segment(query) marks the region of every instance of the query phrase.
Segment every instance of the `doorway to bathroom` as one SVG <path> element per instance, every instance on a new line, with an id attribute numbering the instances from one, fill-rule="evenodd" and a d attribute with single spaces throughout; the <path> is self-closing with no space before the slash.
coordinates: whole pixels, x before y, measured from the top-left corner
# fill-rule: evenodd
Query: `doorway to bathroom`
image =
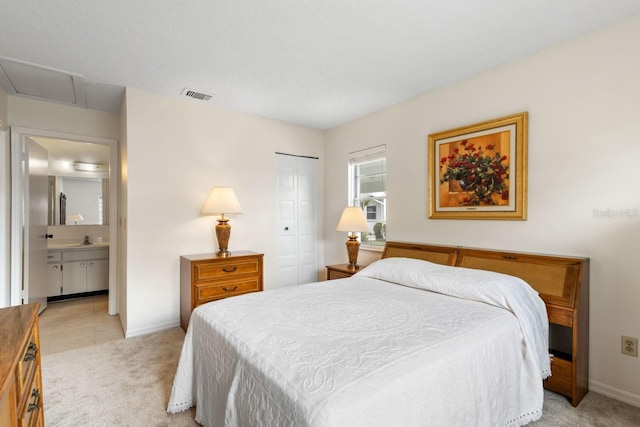
<path id="1" fill-rule="evenodd" d="M 30 291 L 29 272 L 38 270 L 45 278 L 47 299 L 51 297 L 92 295 L 108 291 L 108 314 L 118 314 L 116 277 L 117 267 L 117 141 L 109 139 L 22 128 L 11 128 L 12 189 L 11 226 L 12 230 L 11 251 L 11 301 L 13 305 L 30 302 L 32 296 Z M 31 198 L 29 184 L 30 177 L 29 147 L 35 144 L 43 148 L 47 154 L 47 183 L 49 191 Z M 46 210 L 46 231 L 30 237 L 29 214 L 25 215 L 34 205 Z M 33 250 L 31 241 L 45 240 L 46 257 L 42 257 L 39 250 Z M 74 199 L 86 197 L 89 192 L 93 203 L 68 203 L 71 194 Z M 69 208 L 86 212 L 70 212 Z"/>

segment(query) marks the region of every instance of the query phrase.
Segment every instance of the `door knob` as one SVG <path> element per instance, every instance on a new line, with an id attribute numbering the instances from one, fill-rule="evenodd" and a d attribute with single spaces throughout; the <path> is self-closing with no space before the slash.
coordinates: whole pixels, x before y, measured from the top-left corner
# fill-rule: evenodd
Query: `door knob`
<path id="1" fill-rule="evenodd" d="M 53 238 L 53 234 L 45 234 L 45 239 Z"/>
<path id="2" fill-rule="evenodd" d="M 287 231 L 289 230 L 289 227 L 285 227 L 284 230 Z"/>

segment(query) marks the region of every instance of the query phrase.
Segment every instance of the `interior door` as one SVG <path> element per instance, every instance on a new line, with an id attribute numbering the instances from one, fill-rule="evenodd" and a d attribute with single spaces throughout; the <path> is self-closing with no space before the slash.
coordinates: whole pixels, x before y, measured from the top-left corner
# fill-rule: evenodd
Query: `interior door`
<path id="1" fill-rule="evenodd" d="M 44 148 L 27 136 L 24 149 L 26 160 L 24 170 L 24 196 L 25 216 L 24 239 L 25 245 L 23 263 L 24 267 L 23 290 L 23 299 L 25 303 L 41 302 L 40 311 L 47 307 L 47 279 L 48 275 L 47 260 L 48 184 L 48 153 Z"/>
<path id="2" fill-rule="evenodd" d="M 295 156 L 281 155 L 276 155 L 277 159 L 277 225 L 278 273 L 277 286 L 289 286 L 298 284 L 298 268 L 297 215 L 297 189 L 298 185 L 297 172 L 297 164 Z"/>
<path id="3" fill-rule="evenodd" d="M 278 275 L 277 286 L 288 286 L 317 281 L 318 275 L 318 226 L 317 175 L 317 159 L 287 155 L 277 154 L 277 217 Z"/>
<path id="4" fill-rule="evenodd" d="M 298 192 L 297 196 L 298 206 L 298 257 L 299 283 L 309 283 L 318 281 L 318 211 L 317 188 L 317 159 L 301 157 L 297 157 Z"/>

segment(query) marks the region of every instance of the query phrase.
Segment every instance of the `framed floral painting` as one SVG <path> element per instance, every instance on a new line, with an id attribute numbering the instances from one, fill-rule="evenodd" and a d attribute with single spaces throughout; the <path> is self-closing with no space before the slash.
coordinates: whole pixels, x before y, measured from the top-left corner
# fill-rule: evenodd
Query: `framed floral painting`
<path id="1" fill-rule="evenodd" d="M 503 219 L 526 220 L 527 112 L 518 114 L 429 135 L 428 140 L 429 197 L 429 218 L 452 219 Z"/>

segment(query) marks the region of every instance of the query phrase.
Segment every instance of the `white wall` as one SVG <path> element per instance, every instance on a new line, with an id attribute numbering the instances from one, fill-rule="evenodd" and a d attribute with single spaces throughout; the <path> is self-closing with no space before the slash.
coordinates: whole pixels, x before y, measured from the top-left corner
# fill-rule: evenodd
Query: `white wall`
<path id="1" fill-rule="evenodd" d="M 127 207 L 125 220 L 127 225 L 127 337 L 179 324 L 179 257 L 183 255 L 214 252 L 217 248 L 214 233 L 215 217 L 202 216 L 200 212 L 212 187 L 219 185 L 232 186 L 245 212 L 230 216 L 232 231 L 229 250 L 248 250 L 264 253 L 265 290 L 276 287 L 275 191 L 276 151 L 318 157 L 319 183 L 323 182 L 323 132 L 232 111 L 217 109 L 205 104 L 148 93 L 133 89 L 126 89 L 126 153 Z M 319 200 L 324 191 L 320 185 Z"/>
<path id="2" fill-rule="evenodd" d="M 590 328 L 590 388 L 640 406 L 640 359 L 620 354 L 620 335 L 640 336 L 640 264 L 637 257 L 640 252 L 640 168 L 637 163 L 640 156 L 640 89 L 638 43 L 640 39 L 640 15 L 617 24 L 541 51 L 466 80 L 431 92 L 327 132 L 326 137 L 326 232 L 325 256 L 327 263 L 345 262 L 344 233 L 331 232 L 347 199 L 347 152 L 387 143 L 388 162 L 388 240 L 422 242 L 591 257 Z M 432 133 L 516 113 L 529 111 L 528 221 L 472 221 L 427 219 L 427 136 Z M 594 218 L 593 209 L 605 210 L 636 209 L 633 218 Z"/>
<path id="3" fill-rule="evenodd" d="M 10 126 L 14 126 L 82 135 L 115 139 L 119 139 L 119 115 L 95 110 L 86 109 L 65 105 L 33 100 L 9 95 L 8 112 L 8 121 Z"/>

